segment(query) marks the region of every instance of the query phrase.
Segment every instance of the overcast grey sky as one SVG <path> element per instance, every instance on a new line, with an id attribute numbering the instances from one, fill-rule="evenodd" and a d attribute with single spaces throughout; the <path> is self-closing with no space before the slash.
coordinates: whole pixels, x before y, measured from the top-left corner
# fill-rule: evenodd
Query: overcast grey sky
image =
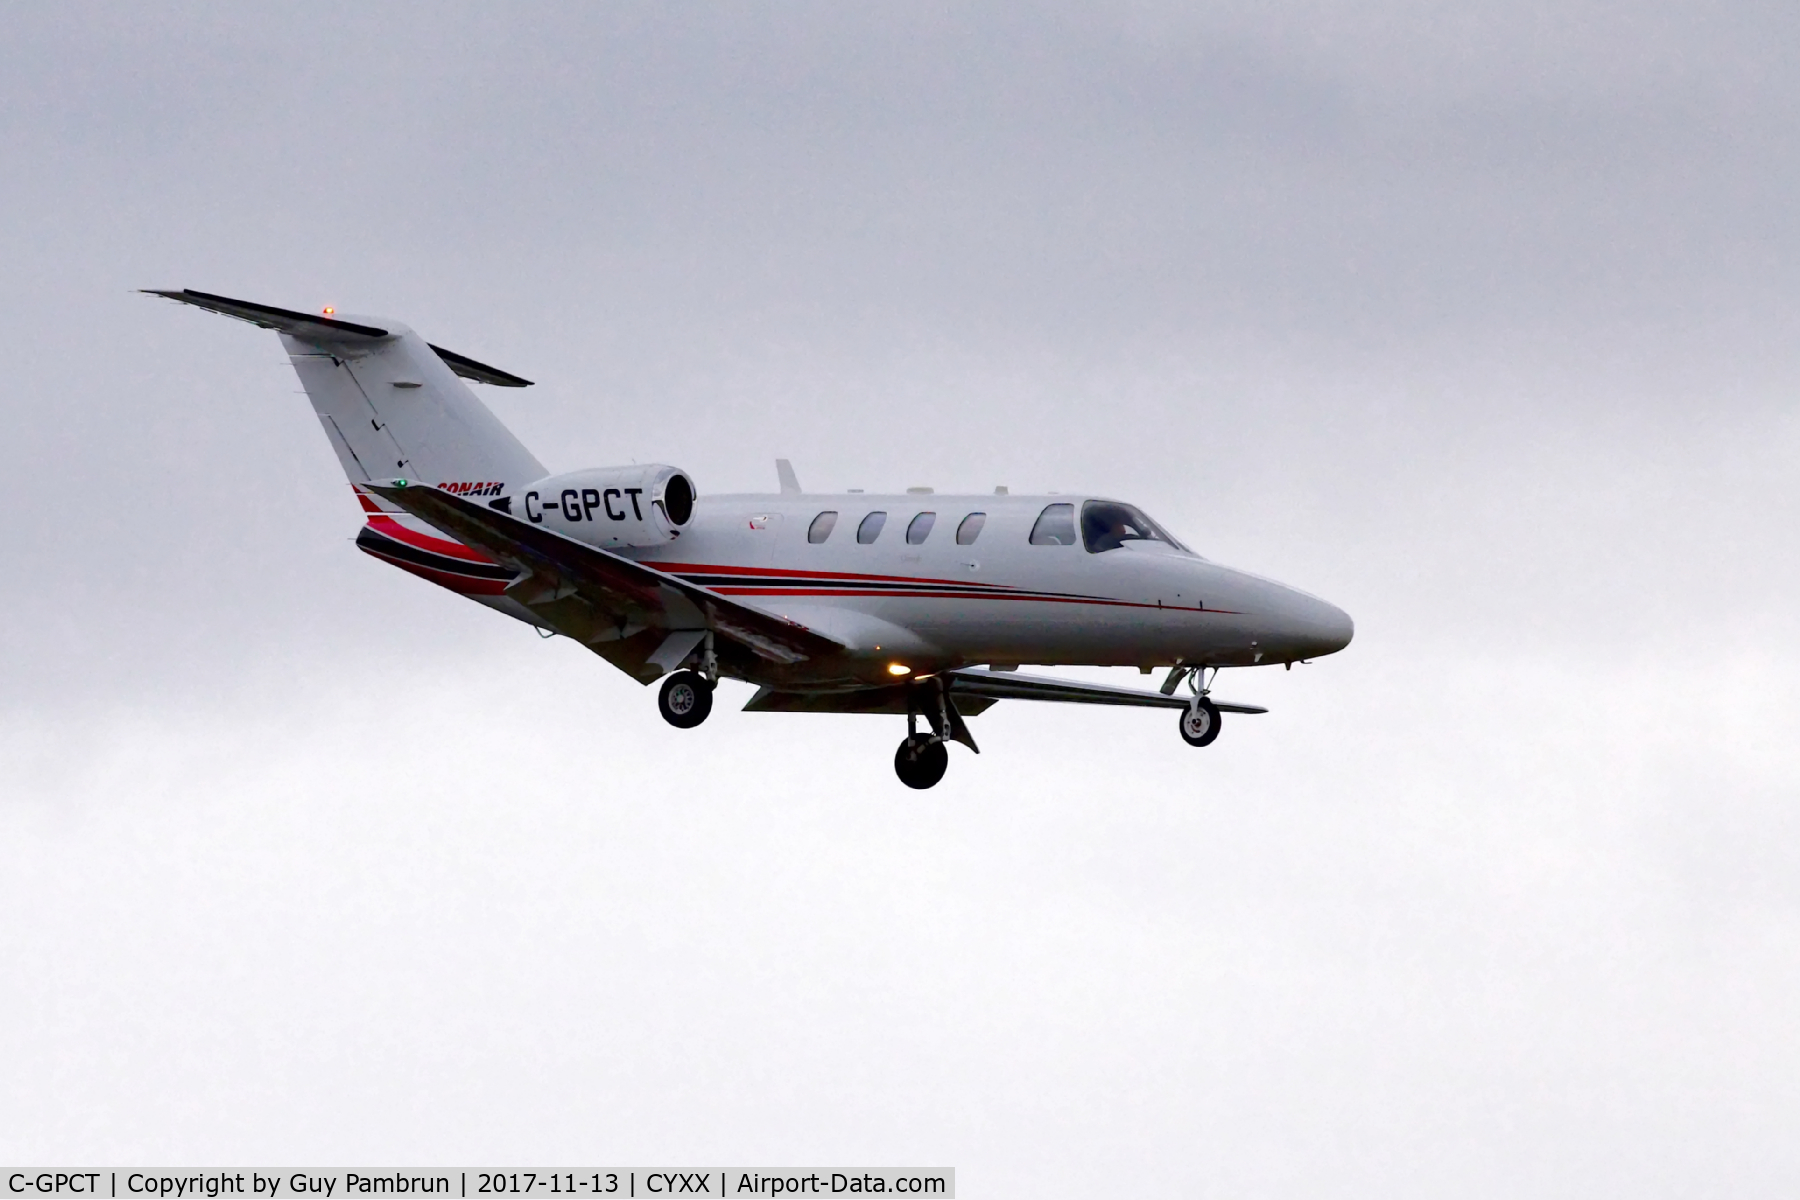
<path id="1" fill-rule="evenodd" d="M 0 15 L 0 158 L 8 535 L 0 664 L 0 1155 L 170 1164 L 720 1162 L 956 1165 L 965 1195 L 1378 1196 L 1790 1195 L 1800 1183 L 1800 619 L 1795 618 L 1800 280 L 1800 9 L 1767 3 L 1082 6 L 10 5 Z M 600 662 L 358 554 L 356 507 L 272 334 L 133 294 L 183 285 L 295 308 L 381 314 L 539 385 L 484 397 L 552 468 L 667 460 L 710 491 L 773 490 L 777 454 L 811 487 L 1089 489 L 1132 497 L 1208 555 L 1326 595 L 1359 621 L 1351 649 L 1303 670 L 1235 673 L 1220 690 L 1272 707 L 1196 753 L 1157 715 L 1000 704 L 937 790 L 910 794 L 892 778 L 893 719 L 737 714 L 736 690 L 700 731 L 665 728 L 647 693 Z"/>

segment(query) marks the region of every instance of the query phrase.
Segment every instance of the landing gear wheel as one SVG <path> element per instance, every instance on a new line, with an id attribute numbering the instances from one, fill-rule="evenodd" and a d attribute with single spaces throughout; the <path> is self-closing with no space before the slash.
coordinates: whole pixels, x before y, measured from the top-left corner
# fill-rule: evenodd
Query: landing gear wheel
<path id="1" fill-rule="evenodd" d="M 1209 698 L 1201 697 L 1194 706 L 1182 712 L 1180 718 L 1180 730 L 1182 738 L 1192 746 L 1201 747 L 1211 744 L 1217 737 L 1220 731 L 1221 713 Z"/>
<path id="2" fill-rule="evenodd" d="M 672 673 L 662 686 L 658 698 L 659 712 L 668 723 L 678 728 L 692 728 L 702 723 L 711 712 L 713 685 L 702 675 L 696 671 L 683 670 Z"/>
<path id="3" fill-rule="evenodd" d="M 894 762 L 896 774 L 907 787 L 921 790 L 930 788 L 941 780 L 948 766 L 948 753 L 944 743 L 924 734 L 915 734 L 905 739 L 897 750 Z"/>

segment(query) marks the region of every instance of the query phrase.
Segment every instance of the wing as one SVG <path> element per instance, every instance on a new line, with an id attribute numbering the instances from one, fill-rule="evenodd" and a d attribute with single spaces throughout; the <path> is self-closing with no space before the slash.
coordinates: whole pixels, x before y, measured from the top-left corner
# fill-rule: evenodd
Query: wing
<path id="1" fill-rule="evenodd" d="M 398 483 L 365 485 L 367 489 L 452 536 L 523 572 L 505 591 L 552 629 L 590 646 L 629 673 L 650 680 L 676 664 L 699 640 L 697 631 L 711 630 L 753 658 L 779 665 L 832 657 L 847 649 L 842 643 L 794 622 L 744 604 L 650 566 L 574 540 L 437 488 Z M 661 661 L 660 645 L 678 646 L 681 634 L 688 635 L 675 663 Z"/>
<path id="2" fill-rule="evenodd" d="M 997 699 L 1018 699 L 1111 705 L 1157 707 L 1185 709 L 1190 702 L 1181 697 L 1100 684 L 976 669 L 962 669 L 949 672 L 952 695 L 969 695 Z M 1263 707 L 1215 701 L 1216 707 L 1223 713 L 1260 714 L 1269 711 Z"/>
<path id="3" fill-rule="evenodd" d="M 812 692 L 784 690 L 764 685 L 745 705 L 745 711 L 780 712 L 865 713 L 906 715 L 909 710 L 906 688 L 898 686 L 874 687 Z M 976 716 L 998 701 L 966 693 L 957 693 L 956 706 L 961 716 Z"/>

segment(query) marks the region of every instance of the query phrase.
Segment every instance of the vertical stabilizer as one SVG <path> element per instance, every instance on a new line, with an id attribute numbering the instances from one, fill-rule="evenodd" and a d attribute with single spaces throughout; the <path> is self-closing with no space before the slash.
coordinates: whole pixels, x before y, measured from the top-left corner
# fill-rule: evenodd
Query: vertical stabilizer
<path id="1" fill-rule="evenodd" d="M 387 336 L 377 341 L 326 340 L 281 333 L 283 345 L 351 482 L 402 476 L 433 484 L 497 484 L 495 495 L 547 474 L 545 469 L 423 339 L 406 327 L 386 322 Z"/>
<path id="2" fill-rule="evenodd" d="M 458 376 L 502 386 L 527 387 L 529 381 L 432 345 L 404 325 L 383 318 L 311 315 L 189 290 L 152 293 L 276 330 L 349 480 L 355 484 L 401 476 L 427 483 L 450 485 L 464 494 L 481 490 L 497 495 L 549 473 Z"/>

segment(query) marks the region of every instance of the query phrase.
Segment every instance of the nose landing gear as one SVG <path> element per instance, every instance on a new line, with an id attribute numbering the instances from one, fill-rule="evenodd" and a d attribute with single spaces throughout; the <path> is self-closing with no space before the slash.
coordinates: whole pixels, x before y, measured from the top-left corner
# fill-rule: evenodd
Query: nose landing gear
<path id="1" fill-rule="evenodd" d="M 1184 740 L 1192 746 L 1201 747 L 1211 744 L 1217 737 L 1220 731 L 1221 714 L 1211 700 L 1203 696 L 1197 696 L 1193 704 L 1180 714 L 1180 732 Z"/>
<path id="2" fill-rule="evenodd" d="M 1209 697 L 1210 683 L 1205 666 L 1175 668 L 1160 690 L 1165 695 L 1171 695 L 1184 680 L 1193 694 L 1188 706 L 1180 715 L 1179 727 L 1181 735 L 1188 744 L 1198 747 L 1210 745 L 1217 738 L 1220 731 L 1221 713 Z M 1216 679 L 1218 668 L 1212 669 L 1212 679 Z"/>

